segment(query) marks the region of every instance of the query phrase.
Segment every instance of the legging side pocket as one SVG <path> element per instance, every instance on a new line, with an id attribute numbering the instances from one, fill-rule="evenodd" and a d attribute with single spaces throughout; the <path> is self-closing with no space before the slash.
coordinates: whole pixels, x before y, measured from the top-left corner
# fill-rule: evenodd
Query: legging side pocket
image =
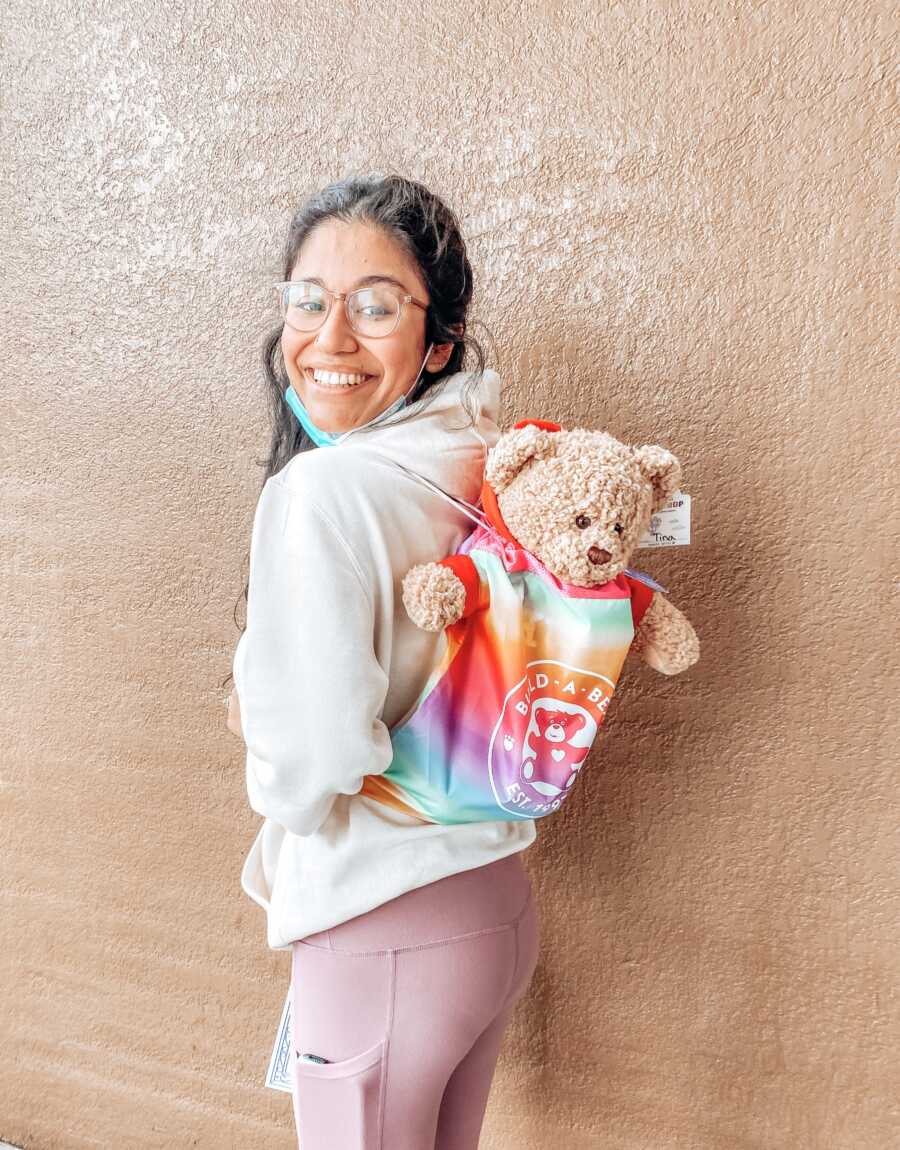
<path id="1" fill-rule="evenodd" d="M 320 1064 L 302 1061 L 295 1056 L 297 1122 L 300 1145 L 307 1150 L 380 1150 L 381 1123 L 380 1106 L 385 1044 L 383 1039 L 367 1050 L 344 1060 Z"/>

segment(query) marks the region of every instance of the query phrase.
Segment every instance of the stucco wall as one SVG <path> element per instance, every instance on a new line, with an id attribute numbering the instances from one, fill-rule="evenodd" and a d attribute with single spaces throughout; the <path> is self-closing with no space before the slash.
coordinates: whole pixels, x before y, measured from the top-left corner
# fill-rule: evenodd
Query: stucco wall
<path id="1" fill-rule="evenodd" d="M 544 956 L 505 1041 L 481 1144 L 490 1150 L 884 1150 L 896 1142 L 897 820 L 890 574 L 897 528 L 888 458 L 890 379 L 896 377 L 896 282 L 888 280 L 897 182 L 889 115 L 896 111 L 895 26 L 888 3 L 431 2 L 413 16 L 402 3 L 131 5 L 4 3 L 0 205 L 2 212 L 2 636 L 0 1135 L 31 1150 L 293 1147 L 290 1098 L 261 1086 L 289 973 L 289 956 L 266 949 L 262 912 L 239 891 L 239 870 L 259 822 L 245 803 L 240 745 L 225 729 L 220 682 L 229 669 L 265 432 L 258 361 L 285 224 L 303 189 L 353 171 L 392 167 L 434 185 L 462 215 L 478 277 L 476 315 L 493 330 L 506 391 L 505 426 L 527 414 L 606 427 L 624 439 L 665 443 L 681 457 L 696 510 L 692 547 L 637 554 L 698 627 L 702 663 L 677 680 L 632 665 L 579 796 L 543 824 L 525 860 L 540 897 Z"/>

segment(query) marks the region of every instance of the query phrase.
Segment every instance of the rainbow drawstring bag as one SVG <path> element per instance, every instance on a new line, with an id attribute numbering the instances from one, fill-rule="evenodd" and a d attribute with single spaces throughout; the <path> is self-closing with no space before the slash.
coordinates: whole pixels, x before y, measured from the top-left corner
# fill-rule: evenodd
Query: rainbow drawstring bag
<path id="1" fill-rule="evenodd" d="M 486 481 L 480 494 L 483 510 L 450 495 L 415 472 L 396 464 L 462 509 L 477 525 L 452 556 L 443 560 L 467 587 L 464 616 L 443 630 L 446 642 L 439 660 L 410 711 L 389 730 L 395 756 L 385 773 L 366 776 L 360 793 L 430 823 L 442 824 L 538 818 L 554 813 L 571 792 L 606 715 L 630 645 L 655 590 L 666 591 L 646 575 L 629 568 L 605 584 L 589 588 L 563 583 L 517 542 L 504 523 L 493 491 Z"/>

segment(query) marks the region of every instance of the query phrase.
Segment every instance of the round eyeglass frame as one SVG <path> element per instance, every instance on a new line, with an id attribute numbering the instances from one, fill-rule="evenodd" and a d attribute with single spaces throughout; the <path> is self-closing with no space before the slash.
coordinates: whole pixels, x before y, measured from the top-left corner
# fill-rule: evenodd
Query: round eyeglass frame
<path id="1" fill-rule="evenodd" d="M 327 305 L 320 321 L 315 327 L 297 328 L 293 324 L 289 324 L 293 330 L 308 333 L 319 330 L 324 324 L 330 314 L 334 300 L 343 300 L 347 320 L 353 331 L 367 339 L 384 338 L 393 334 L 397 329 L 402 318 L 405 304 L 412 303 L 427 313 L 430 305 L 417 299 L 410 293 L 402 294 L 390 288 L 386 289 L 399 301 L 399 308 L 392 328 L 377 335 L 359 332 L 355 325 L 351 315 L 349 299 L 356 294 L 368 290 L 372 285 L 355 289 L 348 293 L 334 292 L 320 284 L 314 283 L 323 292 Z M 277 282 L 272 285 L 273 290 L 280 293 L 279 302 L 280 308 L 284 289 L 304 283 L 316 282 L 315 281 L 299 280 Z"/>

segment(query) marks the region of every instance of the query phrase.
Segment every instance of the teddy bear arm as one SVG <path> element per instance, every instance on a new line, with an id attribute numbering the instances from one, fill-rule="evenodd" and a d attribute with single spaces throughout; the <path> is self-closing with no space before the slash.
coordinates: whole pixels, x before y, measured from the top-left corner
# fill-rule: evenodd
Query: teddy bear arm
<path id="1" fill-rule="evenodd" d="M 452 556 L 439 562 L 416 565 L 408 572 L 403 581 L 403 602 L 410 617 L 420 628 L 430 631 L 440 631 L 483 606 L 479 576 L 474 564 L 467 556 Z"/>
<path id="2" fill-rule="evenodd" d="M 633 647 L 638 655 L 650 666 L 661 673 L 668 675 L 679 674 L 699 660 L 699 640 L 691 624 L 681 611 L 656 591 L 650 605 L 643 617 L 633 642 Z"/>

